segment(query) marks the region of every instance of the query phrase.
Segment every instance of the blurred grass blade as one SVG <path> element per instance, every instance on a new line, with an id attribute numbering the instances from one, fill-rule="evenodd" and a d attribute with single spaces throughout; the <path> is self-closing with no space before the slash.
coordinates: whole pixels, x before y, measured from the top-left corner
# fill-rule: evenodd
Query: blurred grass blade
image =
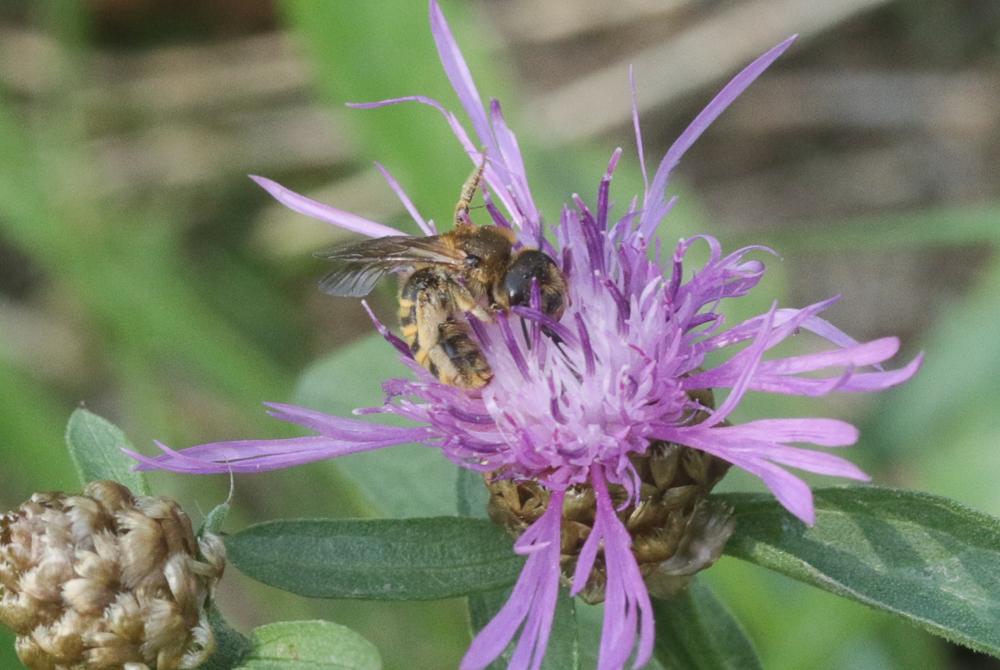
<path id="1" fill-rule="evenodd" d="M 250 652 L 239 666 L 238 670 L 381 670 L 382 664 L 378 651 L 374 645 L 357 633 L 341 625 L 325 621 L 287 621 L 261 626 L 253 631 Z"/>
<path id="2" fill-rule="evenodd" d="M 763 238 L 779 252 L 863 250 L 868 252 L 937 247 L 944 245 L 1000 244 L 1000 203 L 988 203 L 980 205 L 968 205 L 869 215 L 827 224 L 787 225 L 762 235 L 760 231 L 755 232 L 755 241 L 759 243 Z"/>
<path id="3" fill-rule="evenodd" d="M 922 481 L 936 493 L 954 496 L 994 514 L 1000 514 L 1000 488 L 996 484 L 996 473 L 1000 463 L 1000 449 L 995 448 L 1000 435 L 996 409 L 1000 359 L 1000 338 L 996 337 L 1000 307 L 1000 258 L 994 258 L 984 269 L 975 287 L 965 296 L 948 304 L 922 343 L 927 355 L 923 368 L 911 381 L 882 398 L 863 434 L 873 446 L 892 448 L 894 457 L 912 462 L 909 467 L 924 475 Z"/>
<path id="4" fill-rule="evenodd" d="M 666 668 L 683 668 L 687 670 L 754 670 L 762 667 L 752 643 L 740 623 L 707 586 L 696 580 L 677 598 L 669 600 L 652 599 L 656 621 L 656 657 Z"/>
<path id="5" fill-rule="evenodd" d="M 430 30 L 426 2 L 399 0 L 343 3 L 288 0 L 284 3 L 286 14 L 297 34 L 303 38 L 323 94 L 337 108 L 348 102 L 362 102 L 420 93 L 440 100 L 450 109 L 460 109 L 437 57 Z M 424 214 L 443 223 L 472 164 L 438 112 L 421 105 L 407 104 L 395 109 L 373 110 L 348 110 L 346 118 L 365 149 L 364 157 L 384 163 L 394 174 Z M 474 37 L 483 26 L 475 26 L 472 7 L 451 1 L 443 8 L 485 100 L 498 96 L 511 103 L 490 73 L 496 70 L 496 54 L 487 52 L 487 41 Z M 408 230 L 416 231 L 414 223 L 407 221 Z M 372 45 L 372 37 L 377 35 L 377 44 Z M 393 197 L 387 186 L 386 198 Z"/>
<path id="6" fill-rule="evenodd" d="M 38 490 L 71 490 L 76 487 L 77 475 L 60 445 L 65 441 L 64 425 L 65 415 L 63 408 L 47 394 L 45 388 L 38 382 L 0 358 L 0 404 L 3 408 L 3 419 L 0 423 L 0 459 L 4 464 L 0 478 L 0 500 L 13 505 Z"/>
<path id="7" fill-rule="evenodd" d="M 456 466 L 442 456 L 439 450 L 418 445 L 405 445 L 336 459 L 335 464 L 339 471 L 358 487 L 377 516 L 394 517 L 420 517 L 454 515 L 454 499 Z M 298 382 L 293 401 L 297 404 L 341 416 L 348 416 L 358 407 L 380 406 L 384 400 L 380 383 L 394 376 L 406 376 L 411 373 L 398 361 L 396 351 L 378 335 L 372 335 L 341 349 L 307 369 Z M 401 421 L 390 415 L 379 415 L 375 421 L 400 425 Z"/>
<path id="8" fill-rule="evenodd" d="M 812 529 L 797 521 L 768 494 L 729 494 L 718 496 L 735 507 L 736 530 L 726 548 L 726 553 L 895 615 L 951 641 L 1000 657 L 1000 571 L 1000 521 L 947 499 L 920 493 L 867 487 L 815 490 L 817 521 Z"/>
<path id="9" fill-rule="evenodd" d="M 422 519 L 324 520 L 273 521 L 255 525 L 225 538 L 230 561 L 243 573 L 261 582 L 308 597 L 389 600 L 434 600 L 501 588 L 514 584 L 524 559 L 512 553 L 510 537 L 488 521 L 455 517 Z"/>
<path id="10" fill-rule="evenodd" d="M 122 431 L 114 425 L 101 417 L 80 407 L 72 413 L 66 431 L 66 441 L 71 458 L 76 467 L 82 483 L 100 480 L 113 480 L 125 485 L 136 495 L 149 495 L 149 487 L 143 474 L 131 471 L 135 461 L 121 452 L 122 448 L 134 449 Z"/>

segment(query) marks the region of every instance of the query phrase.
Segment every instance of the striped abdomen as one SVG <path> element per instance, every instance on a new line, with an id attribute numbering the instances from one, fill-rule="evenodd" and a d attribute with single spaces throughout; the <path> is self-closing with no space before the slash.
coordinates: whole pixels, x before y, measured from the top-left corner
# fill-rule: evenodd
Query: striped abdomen
<path id="1" fill-rule="evenodd" d="M 399 295 L 399 317 L 402 334 L 417 362 L 443 383 L 463 388 L 479 388 L 486 385 L 492 377 L 492 371 L 475 342 L 471 338 L 468 325 L 457 318 L 459 309 L 456 305 L 455 291 L 458 287 L 444 271 L 436 268 L 423 268 L 402 279 Z"/>

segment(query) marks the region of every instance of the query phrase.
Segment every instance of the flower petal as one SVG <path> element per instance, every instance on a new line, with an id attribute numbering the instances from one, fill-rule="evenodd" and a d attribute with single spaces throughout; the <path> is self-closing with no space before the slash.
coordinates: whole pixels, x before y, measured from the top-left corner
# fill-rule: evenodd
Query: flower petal
<path id="1" fill-rule="evenodd" d="M 419 441 L 429 436 L 429 431 L 425 426 L 413 427 L 390 426 L 354 419 L 349 419 L 331 415 L 315 410 L 289 404 L 275 403 L 264 403 L 268 410 L 268 414 L 277 419 L 293 423 L 314 431 L 325 437 L 345 440 L 362 441 L 381 441 L 391 439 L 397 440 L 401 443 L 409 441 Z"/>
<path id="2" fill-rule="evenodd" d="M 631 549 L 631 537 L 614 510 L 601 467 L 592 468 L 591 479 L 595 492 L 597 507 L 595 523 L 585 545 L 596 547 L 597 541 L 590 543 L 593 536 L 599 534 L 603 549 L 607 579 L 605 590 L 604 617 L 599 651 L 598 670 L 617 670 L 624 667 L 639 639 L 633 666 L 637 668 L 644 666 L 651 658 L 654 640 L 654 619 L 648 592 Z M 582 550 L 574 580 L 574 591 L 578 592 L 578 584 L 581 580 L 580 562 L 584 562 L 585 558 Z M 594 560 L 589 554 L 585 561 L 592 567 Z M 581 581 L 585 584 L 590 572 L 589 568 Z"/>
<path id="3" fill-rule="evenodd" d="M 482 160 L 482 153 L 471 140 L 468 134 L 456 116 L 435 99 L 420 95 L 411 95 L 363 103 L 347 103 L 348 107 L 360 109 L 373 109 L 408 102 L 415 102 L 432 107 L 442 114 L 472 162 L 478 166 Z M 483 143 L 487 148 L 487 160 L 483 175 L 483 179 L 520 227 L 524 224 L 524 219 L 514 197 L 508 187 L 510 181 L 506 166 L 498 159 L 491 158 L 489 152 L 489 144 Z"/>
<path id="4" fill-rule="evenodd" d="M 148 457 L 133 451 L 126 452 L 139 462 L 137 470 L 165 470 L 196 474 L 241 473 L 255 473 L 295 466 L 350 454 L 396 445 L 400 442 L 394 439 L 364 442 L 353 442 L 314 436 L 271 440 L 242 440 L 201 444 L 182 451 L 176 451 L 160 443 L 155 443 L 165 453 L 157 457 Z"/>
<path id="5" fill-rule="evenodd" d="M 430 0 L 429 8 L 432 33 L 443 68 L 472 124 L 474 130 L 491 155 L 498 156 L 499 152 L 483 107 L 482 101 L 471 74 L 437 1 Z"/>
<path id="6" fill-rule="evenodd" d="M 478 633 L 463 658 L 460 666 L 460 670 L 480 670 L 486 667 L 504 651 L 524 623 L 524 628 L 516 646 L 508 670 L 538 669 L 541 665 L 551 630 L 558 594 L 560 567 L 560 531 L 564 491 L 553 491 L 546 512 L 526 530 L 519 540 L 520 553 L 526 553 L 529 557 L 508 600 L 494 618 Z"/>
<path id="7" fill-rule="evenodd" d="M 707 128 L 732 102 L 790 46 L 797 36 L 792 36 L 766 52 L 755 60 L 734 77 L 696 117 L 669 148 L 661 162 L 653 179 L 651 187 L 647 190 L 643 207 L 644 211 L 640 220 L 639 231 L 648 239 L 662 218 L 664 197 L 670 174 L 681 158 Z"/>
<path id="8" fill-rule="evenodd" d="M 404 207 L 425 235 L 435 235 L 437 232 L 432 222 L 426 221 L 421 215 L 409 197 L 399 183 L 386 167 L 380 163 L 376 161 L 375 165 Z"/>
<path id="9" fill-rule="evenodd" d="M 398 236 L 407 234 L 394 228 L 372 221 L 351 213 L 323 204 L 294 192 L 269 179 L 251 174 L 250 178 L 263 188 L 273 197 L 283 205 L 299 213 L 334 225 L 344 229 L 374 238 L 389 236 Z"/>
<path id="10" fill-rule="evenodd" d="M 743 424 L 716 428 L 713 433 L 722 435 L 761 441 L 783 442 L 804 442 L 829 447 L 849 446 L 857 441 L 858 429 L 850 423 L 834 419 L 820 418 L 795 418 L 793 419 L 762 419 Z"/>

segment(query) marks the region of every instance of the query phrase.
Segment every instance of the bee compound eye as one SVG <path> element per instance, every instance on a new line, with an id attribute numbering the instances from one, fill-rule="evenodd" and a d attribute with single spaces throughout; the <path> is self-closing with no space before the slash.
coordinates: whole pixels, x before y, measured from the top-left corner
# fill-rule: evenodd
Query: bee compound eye
<path id="1" fill-rule="evenodd" d="M 472 254 L 468 254 L 464 260 L 466 267 L 471 268 L 477 268 L 482 264 L 482 259 L 478 256 Z"/>

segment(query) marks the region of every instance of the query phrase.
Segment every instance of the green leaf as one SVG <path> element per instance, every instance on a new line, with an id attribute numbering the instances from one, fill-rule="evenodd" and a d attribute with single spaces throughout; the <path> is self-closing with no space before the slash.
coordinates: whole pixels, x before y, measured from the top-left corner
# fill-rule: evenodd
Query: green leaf
<path id="1" fill-rule="evenodd" d="M 261 582 L 308 597 L 389 600 L 431 600 L 496 589 L 513 584 L 524 560 L 512 552 L 510 538 L 489 521 L 455 517 L 418 519 L 328 520 L 296 520 L 268 522 L 252 526 L 225 539 L 230 561 L 245 574 Z"/>
<path id="2" fill-rule="evenodd" d="M 735 507 L 736 530 L 725 552 L 818 587 L 896 615 L 949 640 L 1000 657 L 1000 573 L 1000 521 L 944 498 L 919 493 L 867 487 L 815 490 L 817 521 L 811 529 L 794 518 L 767 494 L 731 494 L 718 496 Z"/>
<path id="3" fill-rule="evenodd" d="M 295 621 L 270 624 L 255 629 L 251 639 L 252 647 L 249 654 L 239 666 L 239 670 L 381 670 L 382 664 L 378 651 L 373 644 L 355 632 L 341 625 L 324 621 Z"/>
<path id="4" fill-rule="evenodd" d="M 208 610 L 208 617 L 216 642 L 216 648 L 208 660 L 199 666 L 198 670 L 231 670 L 237 667 L 250 651 L 251 647 L 251 641 L 237 631 L 230 627 L 213 603 Z"/>
<path id="5" fill-rule="evenodd" d="M 656 622 L 656 636 L 655 655 L 665 667 L 695 670 L 751 670 L 762 667 L 752 644 L 745 631 L 729 610 L 716 597 L 707 586 L 696 580 L 686 590 L 675 599 L 668 600 L 652 599 Z"/>
<path id="6" fill-rule="evenodd" d="M 121 430 L 103 418 L 81 407 L 72 413 L 67 426 L 66 440 L 69 451 L 82 483 L 100 480 L 114 480 L 126 486 L 138 495 L 149 495 L 148 485 L 143 474 L 131 471 L 136 463 L 121 451 L 122 447 L 133 448 Z"/>
<path id="7" fill-rule="evenodd" d="M 4 627 L 0 627 L 0 667 L 9 668 L 23 668 L 16 654 L 15 647 L 15 634 L 10 630 Z"/>
<path id="8" fill-rule="evenodd" d="M 425 517 L 454 514 L 454 493 L 456 466 L 443 457 L 439 450 L 418 445 L 404 445 L 335 459 L 337 469 L 359 488 L 376 515 L 386 517 Z M 355 408 L 381 405 L 383 400 L 381 382 L 392 377 L 405 377 L 411 373 L 398 361 L 396 351 L 377 334 L 338 350 L 309 368 L 299 380 L 293 398 L 296 404 L 341 416 L 348 416 Z M 402 421 L 391 415 L 379 415 L 374 420 L 387 424 L 402 425 Z"/>
<path id="9" fill-rule="evenodd" d="M 579 637 L 576 614 L 575 599 L 570 597 L 567 589 L 561 588 L 559 593 L 552 627 L 541 670 L 572 670 L 580 667 Z M 510 596 L 511 589 L 501 589 L 470 595 L 468 599 L 471 630 L 473 637 L 495 616 Z M 488 666 L 488 670 L 502 670 L 507 667 L 514 647 L 513 642 L 504 653 Z"/>
<path id="10" fill-rule="evenodd" d="M 460 469 L 458 473 L 456 490 L 457 496 L 456 508 L 459 516 L 488 519 L 487 508 L 489 494 L 481 474 L 467 469 Z"/>

